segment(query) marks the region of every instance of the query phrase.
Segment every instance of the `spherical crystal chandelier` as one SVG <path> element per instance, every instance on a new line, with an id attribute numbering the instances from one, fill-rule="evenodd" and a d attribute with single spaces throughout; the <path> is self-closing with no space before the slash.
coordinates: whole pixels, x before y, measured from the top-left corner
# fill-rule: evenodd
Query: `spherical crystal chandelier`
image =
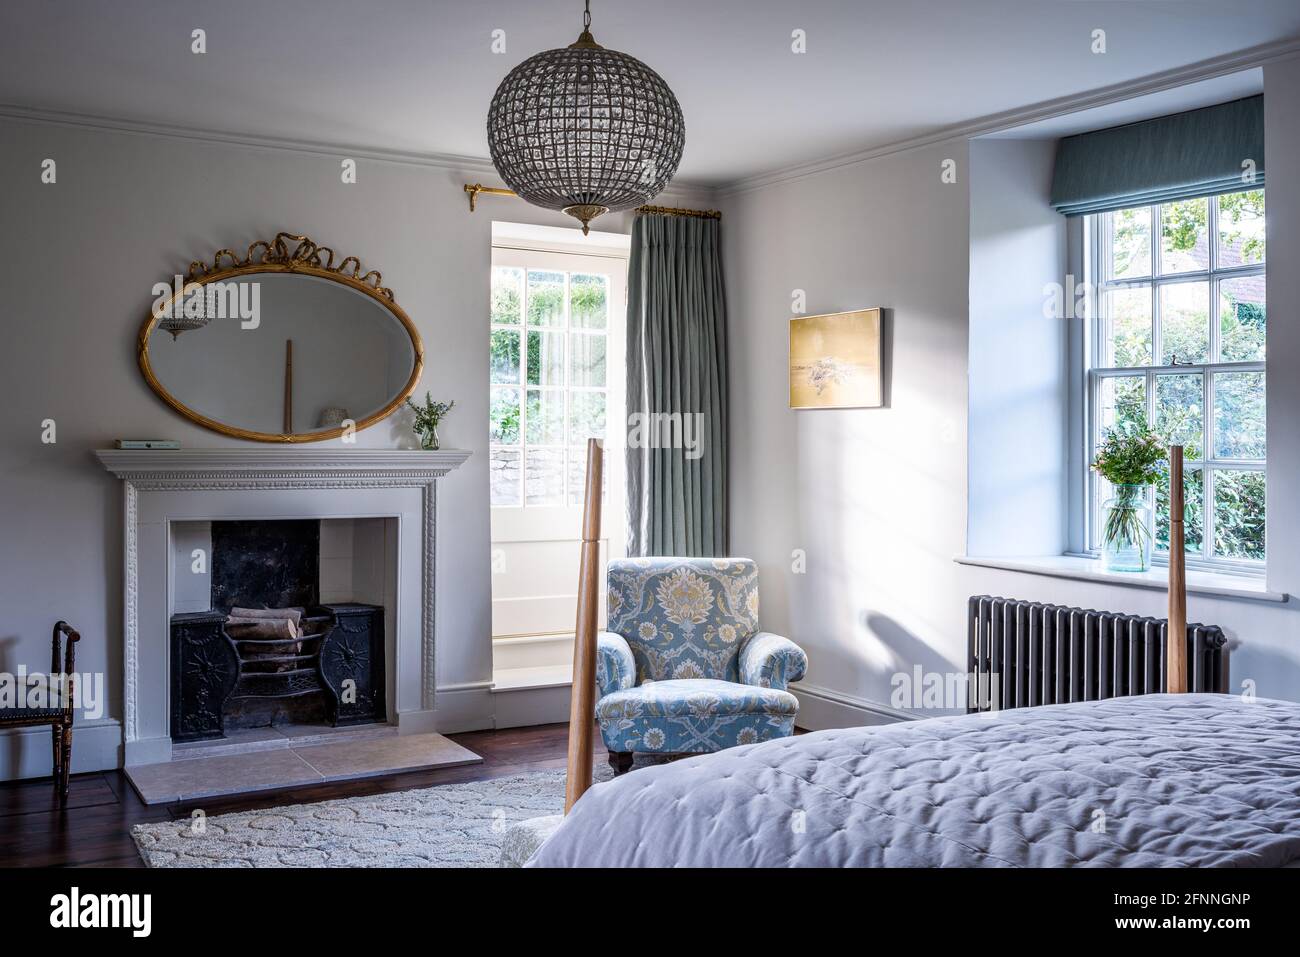
<path id="1" fill-rule="evenodd" d="M 590 221 L 603 213 L 637 207 L 660 192 L 676 172 L 684 144 L 684 120 L 677 98 L 658 74 L 636 58 L 598 45 L 590 32 L 590 4 L 587 0 L 583 30 L 574 44 L 534 55 L 513 69 L 498 87 L 488 112 L 487 130 L 490 153 L 497 172 L 511 189 L 531 204 L 561 210 L 579 220 L 587 234 Z"/>

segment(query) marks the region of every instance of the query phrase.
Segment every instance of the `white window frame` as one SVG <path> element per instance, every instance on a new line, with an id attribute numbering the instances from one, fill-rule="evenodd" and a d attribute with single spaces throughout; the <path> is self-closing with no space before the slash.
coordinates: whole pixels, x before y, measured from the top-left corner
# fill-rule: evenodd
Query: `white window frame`
<path id="1" fill-rule="evenodd" d="M 609 276 L 610 285 L 625 283 L 626 257 L 498 245 L 493 246 L 493 267 L 519 269 L 523 275 L 520 324 L 516 325 L 490 323 L 490 334 L 500 331 L 516 333 L 520 338 L 520 375 L 517 383 L 491 382 L 490 395 L 496 388 L 515 388 L 520 394 L 519 442 L 504 446 L 489 440 L 489 451 L 500 448 L 518 450 L 520 457 L 520 498 L 516 504 L 490 506 L 495 509 L 549 509 L 581 506 L 582 487 L 572 488 L 572 457 L 580 453 L 580 459 L 585 458 L 585 439 L 575 442 L 569 433 L 571 397 L 576 394 L 599 394 L 605 398 L 607 436 L 621 406 L 623 381 L 621 368 L 615 368 L 615 350 L 622 350 L 622 330 L 612 309 L 604 329 L 591 329 L 573 325 L 570 313 L 570 276 L 588 271 Z M 554 326 L 531 326 L 528 322 L 528 276 L 530 272 L 561 272 L 565 277 L 563 322 Z M 559 452 L 564 454 L 562 496 L 560 502 L 530 503 L 527 496 L 527 454 L 529 450 Z M 532 385 L 527 383 L 528 337 L 530 332 L 560 336 L 563 354 L 563 384 Z M 529 443 L 527 439 L 528 417 L 528 395 L 530 391 L 561 395 L 563 399 L 561 414 L 562 443 Z M 575 338 L 599 338 L 605 340 L 607 361 L 605 386 L 577 386 L 568 382 L 572 369 L 570 352 Z M 610 289 L 611 302 L 622 302 L 625 292 Z"/>
<path id="2" fill-rule="evenodd" d="M 1204 512 L 1200 553 L 1187 552 L 1188 567 L 1264 577 L 1267 561 L 1214 556 L 1214 475 L 1220 469 L 1267 472 L 1267 461 L 1221 458 L 1214 455 L 1214 374 L 1225 372 L 1265 372 L 1265 361 L 1215 362 L 1220 354 L 1220 284 L 1222 280 L 1265 275 L 1268 262 L 1221 268 L 1218 263 L 1218 196 L 1210 196 L 1207 220 L 1209 269 L 1164 274 L 1161 267 L 1161 206 L 1149 206 L 1151 221 L 1151 274 L 1114 279 L 1109 276 L 1108 240 L 1112 226 L 1112 213 L 1083 216 L 1084 273 L 1095 307 L 1086 326 L 1085 355 L 1086 415 L 1084 447 L 1087 552 L 1098 555 L 1101 548 L 1101 517 L 1100 478 L 1089 468 L 1102 437 L 1099 411 L 1101 384 L 1105 378 L 1144 375 L 1147 422 L 1155 421 L 1158 376 L 1200 374 L 1203 380 L 1201 458 L 1185 462 L 1186 471 L 1202 470 Z M 1156 366 L 1162 355 L 1161 341 L 1160 296 L 1163 287 L 1188 282 L 1207 282 L 1209 289 L 1210 352 L 1207 362 Z M 1108 340 L 1107 291 L 1149 285 L 1152 297 L 1151 366 L 1119 367 L 1100 365 Z M 1168 551 L 1153 549 L 1153 564 L 1168 566 Z"/>

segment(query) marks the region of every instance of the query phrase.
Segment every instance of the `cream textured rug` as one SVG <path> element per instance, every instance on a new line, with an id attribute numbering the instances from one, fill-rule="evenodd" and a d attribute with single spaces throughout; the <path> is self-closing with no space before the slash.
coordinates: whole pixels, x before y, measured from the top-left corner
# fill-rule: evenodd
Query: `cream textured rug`
<path id="1" fill-rule="evenodd" d="M 557 814 L 563 810 L 565 773 L 562 769 L 389 793 L 206 817 L 134 826 L 131 833 L 147 866 L 156 867 L 497 867 L 503 838 L 512 823 L 534 817 Z M 608 766 L 598 765 L 594 777 L 599 781 L 613 777 Z"/>

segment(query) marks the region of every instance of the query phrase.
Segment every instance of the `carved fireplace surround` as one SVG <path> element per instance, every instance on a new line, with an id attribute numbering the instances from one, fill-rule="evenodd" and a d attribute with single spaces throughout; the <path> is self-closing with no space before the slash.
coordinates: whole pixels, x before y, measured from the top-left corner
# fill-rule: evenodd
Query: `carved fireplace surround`
<path id="1" fill-rule="evenodd" d="M 170 523 L 195 520 L 256 519 L 392 518 L 397 524 L 396 569 L 390 714 L 403 733 L 433 731 L 436 625 L 437 479 L 463 463 L 471 453 L 461 450 L 419 451 L 335 448 L 329 449 L 236 448 L 165 451 L 100 450 L 96 454 L 106 469 L 123 480 L 124 733 L 125 763 L 130 766 L 170 760 L 168 636 L 174 586 Z"/>

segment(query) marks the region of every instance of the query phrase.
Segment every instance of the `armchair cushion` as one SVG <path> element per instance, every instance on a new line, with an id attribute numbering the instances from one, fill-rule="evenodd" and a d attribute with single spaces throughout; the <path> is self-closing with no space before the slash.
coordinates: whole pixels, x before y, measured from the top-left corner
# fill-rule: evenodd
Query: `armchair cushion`
<path id="1" fill-rule="evenodd" d="M 596 681 L 600 696 L 603 697 L 612 693 L 633 687 L 635 680 L 635 664 L 631 650 L 626 640 L 617 634 L 605 631 L 600 633 L 597 637 Z"/>
<path id="2" fill-rule="evenodd" d="M 798 681 L 805 675 L 808 661 L 806 653 L 795 643 L 784 637 L 769 632 L 756 632 L 742 647 L 739 658 L 740 680 L 747 685 L 784 690 L 790 682 Z"/>
<path id="3" fill-rule="evenodd" d="M 792 734 L 798 707 L 797 699 L 787 691 L 711 679 L 657 681 L 608 694 L 600 699 L 596 709 L 603 740 L 610 751 L 665 754 L 708 753 L 737 745 L 755 743 Z"/>
<path id="4" fill-rule="evenodd" d="M 738 651 L 758 627 L 758 574 L 755 562 L 742 558 L 666 558 L 617 559 L 608 564 L 607 585 L 608 630 L 625 637 L 635 660 L 637 682 L 679 679 L 713 679 L 735 682 L 739 678 Z"/>

